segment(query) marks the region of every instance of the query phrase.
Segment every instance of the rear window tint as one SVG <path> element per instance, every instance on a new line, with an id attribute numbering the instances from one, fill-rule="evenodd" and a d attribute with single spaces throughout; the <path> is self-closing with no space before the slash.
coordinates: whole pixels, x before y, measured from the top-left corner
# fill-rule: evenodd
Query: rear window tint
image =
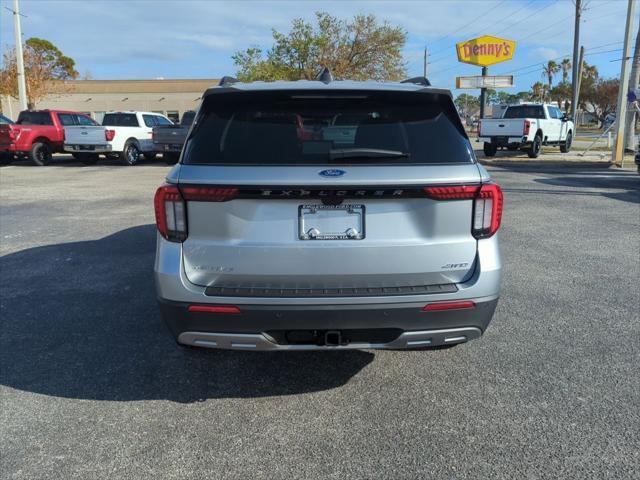
<path id="1" fill-rule="evenodd" d="M 53 125 L 53 121 L 50 112 L 21 112 L 16 123 L 22 125 L 43 125 L 48 126 Z"/>
<path id="2" fill-rule="evenodd" d="M 506 111 L 503 118 L 507 119 L 522 118 L 532 118 L 543 119 L 545 118 L 544 111 L 542 106 L 531 106 L 523 105 L 521 106 L 512 106 L 508 107 Z"/>
<path id="3" fill-rule="evenodd" d="M 190 164 L 367 164 L 416 164 L 473 163 L 473 151 L 450 98 L 442 95 L 422 93 L 390 92 L 330 92 L 290 91 L 286 92 L 237 92 L 210 95 L 202 105 L 197 122 L 186 144 L 183 162 Z"/>
<path id="4" fill-rule="evenodd" d="M 139 126 L 136 114 L 122 113 L 108 113 L 104 115 L 102 123 L 103 126 L 114 126 L 133 127 L 137 127 Z"/>

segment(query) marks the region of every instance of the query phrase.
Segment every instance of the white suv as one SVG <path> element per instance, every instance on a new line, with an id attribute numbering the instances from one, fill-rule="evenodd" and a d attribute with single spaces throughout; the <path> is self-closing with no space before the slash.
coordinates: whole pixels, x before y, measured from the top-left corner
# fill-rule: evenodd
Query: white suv
<path id="1" fill-rule="evenodd" d="M 128 111 L 126 112 L 110 112 L 105 114 L 102 124 L 106 129 L 105 133 L 107 142 L 111 147 L 110 151 L 117 154 L 125 165 L 136 165 L 142 153 L 149 159 L 154 159 L 156 155 L 152 138 L 153 126 L 173 125 L 173 122 L 163 115 L 151 112 L 142 112 Z"/>

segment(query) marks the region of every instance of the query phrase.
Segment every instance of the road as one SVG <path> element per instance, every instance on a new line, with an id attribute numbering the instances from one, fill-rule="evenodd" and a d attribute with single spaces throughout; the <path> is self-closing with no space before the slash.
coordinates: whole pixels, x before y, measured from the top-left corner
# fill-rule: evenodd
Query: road
<path id="1" fill-rule="evenodd" d="M 501 233 L 505 270 L 503 292 L 493 323 L 482 339 L 447 350 L 398 352 L 370 351 L 270 354 L 184 349 L 176 345 L 158 316 L 152 280 L 154 249 L 152 194 L 168 169 L 162 165 L 81 167 L 72 163 L 40 168 L 22 164 L 0 168 L 0 439 L 0 479 L 22 479 L 335 478 L 436 478 L 451 479 L 523 478 L 640 478 L 640 286 L 640 177 L 633 171 L 587 168 L 490 167 L 492 175 L 505 188 L 506 204 Z"/>

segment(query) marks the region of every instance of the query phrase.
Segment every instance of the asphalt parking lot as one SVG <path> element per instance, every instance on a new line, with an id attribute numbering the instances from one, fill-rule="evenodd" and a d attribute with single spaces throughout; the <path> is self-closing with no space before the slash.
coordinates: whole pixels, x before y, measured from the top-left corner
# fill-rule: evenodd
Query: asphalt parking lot
<path id="1" fill-rule="evenodd" d="M 578 478 L 640 478 L 640 178 L 633 170 L 573 167 L 489 167 L 493 176 L 504 187 L 506 204 L 501 233 L 505 266 L 502 297 L 490 329 L 481 340 L 446 350 L 397 352 L 369 351 L 272 354 L 183 349 L 176 345 L 158 316 L 152 277 L 155 235 L 151 196 L 169 168 L 161 164 L 126 167 L 103 163 L 91 168 L 68 162 L 37 168 L 24 163 L 0 168 L 0 479 L 195 478 Z"/>

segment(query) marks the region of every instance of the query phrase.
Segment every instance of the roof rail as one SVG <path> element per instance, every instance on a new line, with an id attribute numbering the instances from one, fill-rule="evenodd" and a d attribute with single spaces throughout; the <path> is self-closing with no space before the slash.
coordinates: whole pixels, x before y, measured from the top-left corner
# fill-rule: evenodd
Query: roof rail
<path id="1" fill-rule="evenodd" d="M 316 75 L 315 80 L 323 82 L 323 83 L 328 84 L 332 82 L 333 80 L 333 76 L 329 68 L 327 67 L 323 67 L 323 69 Z"/>
<path id="2" fill-rule="evenodd" d="M 225 86 L 229 85 L 240 82 L 237 78 L 229 76 L 223 76 L 220 80 L 218 86 Z"/>
<path id="3" fill-rule="evenodd" d="M 399 83 L 409 83 L 421 85 L 426 86 L 431 86 L 430 82 L 426 77 L 422 76 L 416 76 L 418 77 L 413 77 L 402 81 Z"/>

